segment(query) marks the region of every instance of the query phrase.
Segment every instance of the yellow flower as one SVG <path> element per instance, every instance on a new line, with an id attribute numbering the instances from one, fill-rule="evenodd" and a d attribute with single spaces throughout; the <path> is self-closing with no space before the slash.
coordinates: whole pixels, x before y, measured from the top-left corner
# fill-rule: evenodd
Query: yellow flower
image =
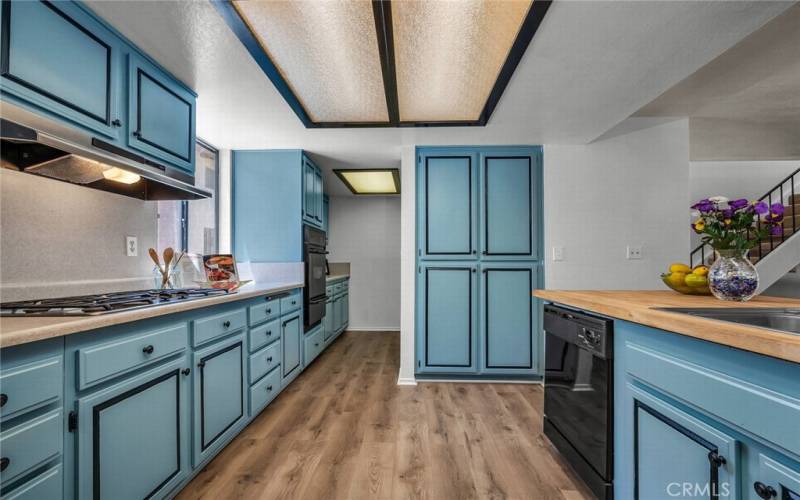
<path id="1" fill-rule="evenodd" d="M 731 224 L 732 222 L 732 220 L 730 219 L 724 219 L 724 224 L 727 226 Z"/>
<path id="2" fill-rule="evenodd" d="M 702 232 L 705 227 L 705 222 L 703 218 L 697 220 L 694 224 L 694 229 L 698 232 Z"/>

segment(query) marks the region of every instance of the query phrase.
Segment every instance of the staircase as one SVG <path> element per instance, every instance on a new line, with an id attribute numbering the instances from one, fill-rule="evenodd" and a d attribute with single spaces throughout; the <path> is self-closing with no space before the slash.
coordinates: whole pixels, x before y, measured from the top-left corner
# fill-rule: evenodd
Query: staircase
<path id="1" fill-rule="evenodd" d="M 800 231 L 800 167 L 758 199 L 766 202 L 770 205 L 780 201 L 785 205 L 785 217 L 783 223 L 783 234 L 779 236 L 772 236 L 750 251 L 749 258 L 757 267 L 760 278 L 759 293 L 774 283 L 788 272 L 797 272 L 800 267 L 800 239 L 797 235 Z M 714 260 L 714 250 L 707 244 L 703 243 L 690 252 L 690 267 L 702 264 L 710 265 Z"/>

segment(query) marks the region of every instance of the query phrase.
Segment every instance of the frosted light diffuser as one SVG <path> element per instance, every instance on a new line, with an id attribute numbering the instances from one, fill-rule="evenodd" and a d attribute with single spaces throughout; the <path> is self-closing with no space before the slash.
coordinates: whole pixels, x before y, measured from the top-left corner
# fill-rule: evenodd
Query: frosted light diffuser
<path id="1" fill-rule="evenodd" d="M 399 172 L 397 169 L 377 169 L 365 170 L 333 170 L 354 194 L 396 194 L 400 193 Z"/>
<path id="2" fill-rule="evenodd" d="M 105 179 L 126 184 L 133 184 L 137 182 L 141 179 L 140 175 L 125 170 L 117 167 L 112 167 L 108 169 L 103 171 L 103 175 Z"/>
<path id="3" fill-rule="evenodd" d="M 319 0 L 273 1 L 233 0 L 233 5 L 298 99 L 313 122 L 376 122 L 385 123 L 389 122 L 372 2 L 363 0 Z"/>
<path id="4" fill-rule="evenodd" d="M 506 0 L 502 1 L 480 0 L 439 1 L 393 0 L 391 4 L 394 48 L 400 120 L 404 122 L 472 121 L 479 119 L 491 91 L 532 4 L 532 1 Z"/>

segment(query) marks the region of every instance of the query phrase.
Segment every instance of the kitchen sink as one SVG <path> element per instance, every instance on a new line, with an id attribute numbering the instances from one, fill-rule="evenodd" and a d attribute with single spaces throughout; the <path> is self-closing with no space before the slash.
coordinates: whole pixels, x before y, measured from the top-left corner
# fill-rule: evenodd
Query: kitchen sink
<path id="1" fill-rule="evenodd" d="M 742 308 L 732 309 L 710 308 L 658 308 L 661 310 L 723 321 L 743 324 L 800 335 L 800 309 L 770 308 Z"/>

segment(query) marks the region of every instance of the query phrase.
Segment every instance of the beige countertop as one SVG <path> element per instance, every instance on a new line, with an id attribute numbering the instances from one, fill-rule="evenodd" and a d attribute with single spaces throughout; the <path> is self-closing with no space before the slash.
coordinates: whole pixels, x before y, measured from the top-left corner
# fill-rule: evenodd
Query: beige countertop
<path id="1" fill-rule="evenodd" d="M 0 317 L 0 347 L 7 347 L 91 330 L 190 310 L 213 306 L 229 302 L 251 298 L 303 287 L 303 282 L 268 282 L 247 284 L 235 293 L 154 307 L 150 307 L 94 316 L 49 317 L 45 316 L 17 317 Z"/>
<path id="2" fill-rule="evenodd" d="M 331 274 L 326 277 L 326 283 L 328 283 L 345 278 L 349 278 L 351 276 L 348 274 Z"/>
<path id="3" fill-rule="evenodd" d="M 757 297 L 745 303 L 720 301 L 710 296 L 689 296 L 670 291 L 572 291 L 536 290 L 533 295 L 544 300 L 577 308 L 712 342 L 793 362 L 800 363 L 800 335 L 782 332 L 735 323 L 720 321 L 655 309 L 663 307 L 718 308 L 800 308 L 800 300 L 774 297 Z"/>

